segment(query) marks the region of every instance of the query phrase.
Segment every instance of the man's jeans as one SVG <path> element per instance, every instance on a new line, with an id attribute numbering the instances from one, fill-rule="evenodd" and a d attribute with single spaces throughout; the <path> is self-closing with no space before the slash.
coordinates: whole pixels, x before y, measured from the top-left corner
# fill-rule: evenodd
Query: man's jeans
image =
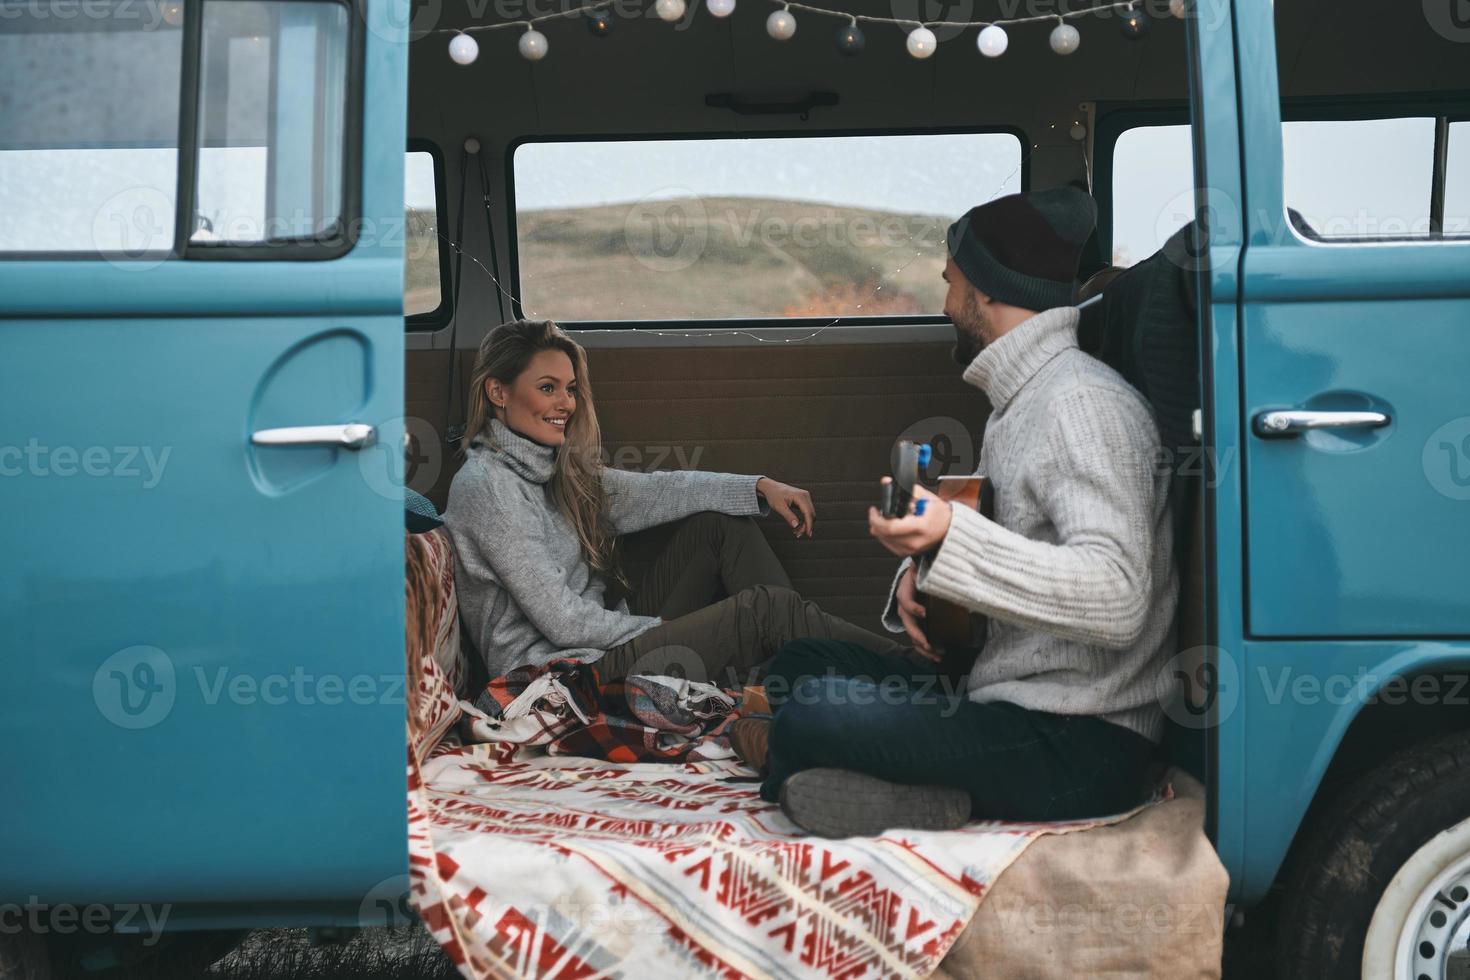
<path id="1" fill-rule="evenodd" d="M 761 797 L 775 802 L 782 781 L 805 768 L 829 767 L 861 771 L 891 782 L 959 787 L 970 794 L 973 819 L 1028 821 L 1075 819 L 1121 812 L 1142 802 L 1146 770 L 1155 745 L 1140 734 L 1092 716 L 1052 714 L 1004 702 L 974 703 L 928 665 L 840 641 L 804 639 L 788 643 L 777 655 L 766 674 L 766 693 L 776 713 L 770 736 L 770 774 L 762 786 Z"/>

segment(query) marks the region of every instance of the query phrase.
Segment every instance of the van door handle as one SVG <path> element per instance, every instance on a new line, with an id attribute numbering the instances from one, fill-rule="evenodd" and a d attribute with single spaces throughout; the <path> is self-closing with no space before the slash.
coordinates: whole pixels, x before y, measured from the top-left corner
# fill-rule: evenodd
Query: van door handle
<path id="1" fill-rule="evenodd" d="M 1256 434 L 1263 437 L 1291 437 L 1313 429 L 1380 428 L 1390 424 L 1390 417 L 1384 412 L 1372 411 L 1271 410 L 1255 415 L 1254 426 Z"/>
<path id="2" fill-rule="evenodd" d="M 377 434 L 374 426 L 361 423 L 348 424 L 289 427 L 259 430 L 253 433 L 251 439 L 252 444 L 264 446 L 325 446 L 354 450 L 362 449 L 375 444 Z"/>

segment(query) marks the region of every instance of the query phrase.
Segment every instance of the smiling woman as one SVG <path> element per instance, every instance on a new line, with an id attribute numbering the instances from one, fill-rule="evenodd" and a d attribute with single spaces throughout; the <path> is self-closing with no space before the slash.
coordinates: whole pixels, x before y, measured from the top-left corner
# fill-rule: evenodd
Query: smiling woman
<path id="1" fill-rule="evenodd" d="M 606 468 L 584 350 L 550 321 L 515 321 L 489 333 L 472 370 L 468 456 L 451 488 L 446 523 L 454 540 L 461 611 L 491 678 L 561 660 L 594 662 L 603 681 L 638 673 L 668 675 L 676 665 L 692 680 L 720 679 L 737 687 L 787 640 L 812 636 L 844 639 L 890 653 L 899 645 L 833 617 L 798 596 L 762 532 L 746 517 L 778 511 L 797 535 L 811 536 L 815 513 L 809 493 L 764 477 L 690 471 L 643 473 Z M 617 536 L 686 518 L 633 596 L 609 607 L 605 597 L 609 581 L 626 585 L 616 557 Z"/>

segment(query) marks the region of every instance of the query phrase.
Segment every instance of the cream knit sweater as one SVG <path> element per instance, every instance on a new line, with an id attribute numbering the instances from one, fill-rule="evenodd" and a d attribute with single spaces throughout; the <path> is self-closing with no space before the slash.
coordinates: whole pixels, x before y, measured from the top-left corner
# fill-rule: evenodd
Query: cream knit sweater
<path id="1" fill-rule="evenodd" d="M 995 521 L 958 506 L 939 550 L 921 561 L 916 586 L 923 592 L 953 601 L 990 616 L 986 643 L 969 676 L 969 698 L 978 702 L 1001 700 L 1054 713 L 1096 715 L 1158 741 L 1164 724 L 1158 697 L 1159 673 L 1172 653 L 1177 585 L 1167 494 L 1170 472 L 1160 461 L 1158 431 L 1149 405 L 1115 371 L 1078 349 L 1076 309 L 1064 306 L 1036 314 L 982 350 L 963 373 L 966 381 L 986 391 L 993 409 L 985 430 L 979 470 L 993 481 L 996 493 Z M 883 619 L 890 631 L 901 631 L 892 591 Z"/>

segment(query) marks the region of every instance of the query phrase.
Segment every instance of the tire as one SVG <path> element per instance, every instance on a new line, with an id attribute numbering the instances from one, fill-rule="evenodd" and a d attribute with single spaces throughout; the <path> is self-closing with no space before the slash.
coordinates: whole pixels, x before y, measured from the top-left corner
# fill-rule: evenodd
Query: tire
<path id="1" fill-rule="evenodd" d="M 1422 918 L 1436 891 L 1430 884 L 1440 881 L 1447 892 L 1460 867 L 1470 871 L 1470 733 L 1458 733 L 1427 741 L 1398 753 L 1358 780 L 1337 799 L 1329 801 L 1306 831 L 1287 881 L 1278 937 L 1278 976 L 1284 979 L 1347 980 L 1419 975 L 1400 956 L 1411 915 L 1417 907 Z M 1470 923 L 1470 901 L 1445 899 L 1436 907 L 1451 916 L 1450 932 L 1458 921 Z M 1445 956 L 1441 947 L 1429 959 Z M 1456 898 L 1465 890 L 1455 884 Z"/>

